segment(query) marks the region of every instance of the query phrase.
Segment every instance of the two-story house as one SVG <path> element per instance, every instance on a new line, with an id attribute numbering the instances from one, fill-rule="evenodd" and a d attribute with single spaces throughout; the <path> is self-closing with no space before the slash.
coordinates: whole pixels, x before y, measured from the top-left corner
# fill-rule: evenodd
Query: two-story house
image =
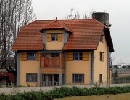
<path id="1" fill-rule="evenodd" d="M 112 40 L 110 34 L 109 27 L 106 26 L 100 22 L 94 19 L 83 19 L 63 20 L 59 20 L 55 19 L 57 20 L 37 20 L 21 28 L 21 29 L 16 40 L 13 45 L 13 50 L 17 50 L 17 85 L 28 86 L 46 86 L 51 85 L 74 84 L 87 84 L 104 83 L 108 83 L 109 79 L 109 53 L 114 51 L 113 46 Z"/>

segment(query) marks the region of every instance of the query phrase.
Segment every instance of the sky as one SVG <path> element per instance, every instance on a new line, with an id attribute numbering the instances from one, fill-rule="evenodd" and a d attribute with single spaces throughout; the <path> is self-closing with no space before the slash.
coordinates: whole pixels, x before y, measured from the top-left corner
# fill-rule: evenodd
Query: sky
<path id="1" fill-rule="evenodd" d="M 80 18 L 83 18 L 83 14 L 84 16 L 85 14 L 89 17 L 90 16 L 92 12 L 96 11 L 97 12 L 105 12 L 109 13 L 109 21 L 112 26 L 110 27 L 110 31 L 114 47 L 115 51 L 116 52 L 112 53 L 113 64 L 118 64 L 123 63 L 130 64 L 130 49 L 129 45 L 130 41 L 130 19 L 129 21 L 130 15 L 130 0 L 32 0 L 32 4 L 34 12 L 35 15 L 37 20 L 41 20 L 54 19 L 57 17 L 59 19 L 64 19 L 71 13 L 71 9 L 73 9 L 72 14 L 73 12 L 73 14 L 78 12 L 80 14 Z"/>

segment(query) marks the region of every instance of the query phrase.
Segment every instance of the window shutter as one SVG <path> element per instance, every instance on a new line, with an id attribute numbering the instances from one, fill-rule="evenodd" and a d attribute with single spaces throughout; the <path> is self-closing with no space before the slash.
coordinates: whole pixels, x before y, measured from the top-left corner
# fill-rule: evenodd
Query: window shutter
<path id="1" fill-rule="evenodd" d="M 20 59 L 21 57 L 21 61 L 26 61 L 27 59 L 27 52 L 21 52 Z"/>
<path id="2" fill-rule="evenodd" d="M 58 42 L 62 42 L 62 34 L 58 34 Z"/>
<path id="3" fill-rule="evenodd" d="M 67 52 L 67 61 L 72 61 L 73 59 L 73 52 Z"/>
<path id="4" fill-rule="evenodd" d="M 39 53 L 40 52 L 36 52 L 36 59 L 38 62 L 40 58 Z"/>
<path id="5" fill-rule="evenodd" d="M 47 42 L 50 42 L 51 40 L 51 34 L 47 34 Z"/>
<path id="6" fill-rule="evenodd" d="M 83 52 L 83 60 L 85 61 L 89 61 L 89 52 Z"/>

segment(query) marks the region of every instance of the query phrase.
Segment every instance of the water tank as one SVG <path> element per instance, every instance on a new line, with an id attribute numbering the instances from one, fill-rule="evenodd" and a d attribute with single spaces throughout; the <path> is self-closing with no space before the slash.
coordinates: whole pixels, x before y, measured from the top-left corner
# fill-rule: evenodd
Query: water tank
<path id="1" fill-rule="evenodd" d="M 105 25 L 109 26 L 110 28 L 111 24 L 109 24 L 109 13 L 103 12 L 93 12 L 92 14 L 92 18 L 97 20 Z"/>

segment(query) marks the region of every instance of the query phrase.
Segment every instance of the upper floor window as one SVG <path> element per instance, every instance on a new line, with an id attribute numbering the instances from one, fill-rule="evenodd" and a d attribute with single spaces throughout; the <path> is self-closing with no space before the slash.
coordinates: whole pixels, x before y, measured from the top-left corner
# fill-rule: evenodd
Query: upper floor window
<path id="1" fill-rule="evenodd" d="M 62 33 L 48 33 L 47 36 L 47 42 L 58 41 L 58 42 L 62 42 Z"/>
<path id="2" fill-rule="evenodd" d="M 77 60 L 88 61 L 89 61 L 89 52 L 67 52 L 67 61 Z"/>
<path id="3" fill-rule="evenodd" d="M 51 41 L 57 41 L 58 38 L 58 34 L 54 33 L 55 34 L 51 34 Z"/>
<path id="4" fill-rule="evenodd" d="M 35 60 L 35 52 L 27 52 L 27 60 Z"/>
<path id="5" fill-rule="evenodd" d="M 73 60 L 82 60 L 82 52 L 73 52 Z"/>
<path id="6" fill-rule="evenodd" d="M 103 42 L 103 35 L 101 35 L 100 40 L 100 42 Z"/>
<path id="7" fill-rule="evenodd" d="M 104 52 L 100 52 L 99 55 L 99 57 L 100 61 L 104 61 Z"/>

